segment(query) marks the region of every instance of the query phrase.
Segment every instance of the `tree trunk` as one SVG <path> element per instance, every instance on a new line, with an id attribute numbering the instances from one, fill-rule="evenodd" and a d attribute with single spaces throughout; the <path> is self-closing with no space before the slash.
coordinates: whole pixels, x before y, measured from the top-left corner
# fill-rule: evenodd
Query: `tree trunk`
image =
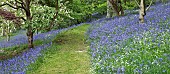
<path id="1" fill-rule="evenodd" d="M 111 2 L 110 4 L 109 0 L 107 0 L 107 16 L 105 17 L 109 18 L 112 17 L 111 6 Z"/>
<path id="2" fill-rule="evenodd" d="M 10 39 L 10 35 L 8 33 L 7 35 L 7 41 L 11 40 Z"/>
<path id="3" fill-rule="evenodd" d="M 1 36 L 4 36 L 5 35 L 5 31 L 4 27 L 1 27 L 2 33 L 1 31 Z"/>
<path id="4" fill-rule="evenodd" d="M 28 42 L 28 48 L 33 48 L 34 47 L 33 42 L 33 34 L 32 30 L 28 30 L 27 32 Z"/>
<path id="5" fill-rule="evenodd" d="M 10 22 L 6 21 L 8 22 L 7 25 L 6 31 L 7 41 L 11 40 L 10 39 Z"/>
<path id="6" fill-rule="evenodd" d="M 119 6 L 120 10 L 119 11 L 119 15 L 123 16 L 124 14 L 123 7 L 122 6 L 122 2 L 120 0 L 119 4 L 121 4 Z"/>
<path id="7" fill-rule="evenodd" d="M 27 31 L 28 43 L 28 48 L 33 48 L 34 47 L 33 42 L 33 31 L 31 26 L 29 24 Z M 31 21 L 30 20 L 30 22 L 31 22 Z"/>
<path id="8" fill-rule="evenodd" d="M 28 42 L 28 48 L 33 48 L 34 47 L 33 42 L 33 30 L 31 24 L 28 24 L 27 32 Z M 27 21 L 31 22 L 32 19 L 30 11 L 30 6 L 31 0 L 25 0 L 25 9 Z"/>
<path id="9" fill-rule="evenodd" d="M 145 12 L 145 0 L 141 0 L 140 5 L 139 15 L 139 19 L 140 23 L 144 23 L 144 17 L 146 13 Z"/>

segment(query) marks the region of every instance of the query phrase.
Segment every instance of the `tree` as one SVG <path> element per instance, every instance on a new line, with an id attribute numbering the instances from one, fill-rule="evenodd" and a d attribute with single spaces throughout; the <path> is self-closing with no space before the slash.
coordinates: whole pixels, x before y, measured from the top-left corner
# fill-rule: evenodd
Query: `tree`
<path id="1" fill-rule="evenodd" d="M 34 47 L 33 44 L 33 29 L 31 25 L 30 24 L 30 23 L 32 19 L 31 13 L 30 10 L 31 0 L 13 0 L 9 2 L 8 1 L 5 3 L 1 5 L 0 6 L 1 7 L 7 5 L 14 9 L 18 9 L 17 10 L 19 9 L 24 10 L 24 11 L 26 15 L 26 19 L 23 18 L 27 23 L 28 21 L 27 26 L 28 24 L 27 29 L 27 34 L 26 32 L 28 39 L 28 48 L 33 48 Z"/>
<path id="2" fill-rule="evenodd" d="M 3 24 L 5 24 L 5 28 L 3 29 L 5 29 L 5 33 L 7 41 L 11 40 L 10 39 L 11 32 L 10 32 L 12 28 L 13 24 L 12 26 L 12 21 L 6 20 L 5 19 Z"/>
<path id="3" fill-rule="evenodd" d="M 151 1 L 149 6 L 146 8 L 145 5 L 146 7 L 145 0 L 141 0 L 140 2 L 140 6 L 136 0 L 135 1 L 137 5 L 138 5 L 140 9 L 139 10 L 139 21 L 140 23 L 144 23 L 144 17 L 146 14 L 146 12 L 150 7 L 152 3 L 152 1 Z"/>
<path id="4" fill-rule="evenodd" d="M 1 36 L 4 36 L 5 35 L 5 31 L 4 27 L 5 29 L 4 24 L 2 19 L 3 19 L 0 15 L 0 24 L 1 30 L 0 28 L 1 32 Z"/>
<path id="5" fill-rule="evenodd" d="M 14 13 L 12 13 L 10 9 L 10 12 L 8 8 L 8 12 L 6 8 L 6 10 L 4 9 L 0 9 L 0 16 L 2 17 L 1 20 L 5 19 L 6 20 L 12 21 L 14 25 L 14 28 L 19 29 L 21 25 L 21 20 L 22 18 L 21 17 L 17 17 Z"/>
<path id="6" fill-rule="evenodd" d="M 2 33 L 1 31 L 1 36 L 6 36 L 7 41 L 11 40 L 10 39 L 11 32 L 13 32 L 13 28 L 15 30 L 16 29 L 12 21 L 10 20 L 8 20 L 1 17 L 3 16 L 0 16 L 0 25 L 1 29 Z"/>
<path id="7" fill-rule="evenodd" d="M 11 40 L 10 39 L 10 36 L 11 32 L 17 31 L 16 30 L 16 28 L 19 28 L 20 22 L 20 18 L 15 16 L 15 14 L 12 14 L 14 13 L 8 11 L 4 9 L 0 9 L 0 20 L 1 24 L 0 22 L 1 32 L 1 36 L 6 36 L 7 37 L 7 41 Z"/>
<path id="8" fill-rule="evenodd" d="M 37 30 L 41 30 L 41 29 L 45 30 L 49 30 L 48 31 L 52 29 L 54 25 L 55 21 L 55 19 L 56 19 L 58 15 L 59 8 L 58 4 L 59 6 L 58 0 L 55 1 L 55 0 L 53 0 L 53 1 L 57 2 L 54 4 L 56 4 L 55 9 L 56 7 L 56 12 L 54 16 L 52 18 L 51 14 L 52 16 L 54 12 L 50 12 L 52 11 L 50 10 L 49 9 L 50 13 L 48 11 L 48 10 L 39 11 L 36 10 L 37 7 L 36 6 L 39 6 L 34 4 L 36 4 L 36 2 L 31 2 L 35 0 L 11 0 L 9 1 L 8 1 L 4 3 L 1 5 L 0 6 L 1 7 L 6 5 L 14 9 L 19 10 L 24 12 L 23 15 L 24 13 L 26 18 L 22 17 L 19 17 L 23 19 L 25 23 L 24 26 L 25 27 L 27 31 L 26 34 L 28 38 L 28 48 L 32 48 L 34 47 L 33 42 L 33 33 Z M 44 12 L 44 11 L 48 13 L 51 15 L 49 17 L 48 14 L 45 14 L 41 12 L 43 12 Z M 35 13 L 36 12 L 40 12 L 39 14 Z M 49 22 L 47 24 L 47 21 L 51 21 Z M 43 20 L 38 20 L 41 19 Z M 35 6 L 35 7 L 35 8 L 33 7 Z M 40 5 L 39 7 L 41 7 Z M 42 17 L 44 18 L 41 18 Z"/>
<path id="9" fill-rule="evenodd" d="M 139 17 L 140 23 L 144 23 L 144 16 L 146 15 L 145 6 L 145 0 L 141 0 L 140 4 Z"/>

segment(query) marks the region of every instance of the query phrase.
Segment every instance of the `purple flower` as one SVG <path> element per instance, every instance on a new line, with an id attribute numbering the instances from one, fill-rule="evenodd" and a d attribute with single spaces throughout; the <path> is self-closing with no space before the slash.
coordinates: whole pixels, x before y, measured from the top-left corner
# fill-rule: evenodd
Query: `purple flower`
<path id="1" fill-rule="evenodd" d="M 95 58 L 92 58 L 92 63 L 94 70 L 100 71 L 102 73 L 108 73 L 108 71 L 113 73 L 120 73 L 124 71 L 125 71 L 121 66 L 125 66 L 124 67 L 128 66 L 128 68 L 135 68 L 135 72 L 142 74 L 146 63 L 147 66 L 146 71 L 149 71 L 150 65 L 155 66 L 151 63 L 158 63 L 164 59 L 159 59 L 159 61 L 155 60 L 155 58 L 148 58 L 141 54 L 145 54 L 147 53 L 152 56 L 153 52 L 155 54 L 159 48 L 157 47 L 163 46 L 163 43 L 167 45 L 167 48 L 164 49 L 169 49 L 168 48 L 169 42 L 168 43 L 169 38 L 164 39 L 164 38 L 166 34 L 163 33 L 165 33 L 169 34 L 169 31 L 170 27 L 168 27 L 169 19 L 167 19 L 170 15 L 170 5 L 169 7 L 170 2 L 168 2 L 167 5 L 161 3 L 155 6 L 151 6 L 152 11 L 147 11 L 147 13 L 145 17 L 145 23 L 142 24 L 138 23 L 138 14 L 130 14 L 126 16 L 120 17 L 116 17 L 113 19 L 107 20 L 107 22 L 103 22 L 101 21 L 106 21 L 106 19 L 100 19 L 100 21 L 93 22 L 87 34 L 90 36 L 91 46 L 91 52 L 92 56 L 95 51 Z M 145 63 L 140 64 L 141 60 L 145 60 Z M 107 71 L 99 69 L 100 68 L 105 69 L 105 68 L 109 69 Z M 97 66 L 94 65 L 99 63 L 100 62 L 101 64 Z M 128 13 L 134 12 L 136 11 L 128 11 Z M 117 69 L 117 71 L 116 72 L 111 69 Z M 126 69 L 126 72 L 127 71 L 133 69 Z M 113 64 L 111 65 L 108 63 L 112 62 Z M 101 60 L 105 60 L 107 61 L 101 61 Z M 97 49 L 96 51 L 92 50 Z M 146 50 L 146 49 L 150 49 L 151 50 Z M 93 60 L 94 59 L 99 59 L 97 60 Z M 157 56 L 159 56 L 158 55 L 154 55 Z M 140 68 L 140 69 L 137 68 L 141 67 Z"/>

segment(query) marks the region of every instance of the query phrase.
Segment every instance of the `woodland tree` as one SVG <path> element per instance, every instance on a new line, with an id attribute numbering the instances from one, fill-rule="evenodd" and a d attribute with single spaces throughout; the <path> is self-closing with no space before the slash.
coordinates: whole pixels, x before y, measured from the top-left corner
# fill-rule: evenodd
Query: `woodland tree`
<path id="1" fill-rule="evenodd" d="M 1 36 L 6 36 L 7 37 L 7 41 L 9 41 L 11 32 L 15 32 L 17 28 L 20 28 L 18 27 L 20 24 L 20 18 L 15 16 L 16 15 L 6 10 L 2 9 L 0 9 L 0 22 L 1 32 Z"/>
<path id="2" fill-rule="evenodd" d="M 34 47 L 33 42 L 33 33 L 41 26 L 46 27 L 43 29 L 49 30 L 47 31 L 52 30 L 50 29 L 54 26 L 54 22 L 58 15 L 58 8 L 59 8 L 58 4 L 58 0 L 54 1 L 56 2 L 56 6 L 55 9 L 56 7 L 56 12 L 52 19 L 51 20 L 46 18 L 45 19 L 52 21 L 46 26 L 40 25 L 34 22 L 38 22 L 36 21 L 37 19 L 37 17 L 34 17 L 35 13 L 34 15 L 32 10 L 31 12 L 31 6 L 35 3 L 37 2 L 31 2 L 35 0 L 10 0 L 12 1 L 8 1 L 4 3 L 1 5 L 0 6 L 1 7 L 6 5 L 14 9 L 23 11 L 25 15 L 26 18 L 22 17 L 19 18 L 22 18 L 25 22 L 25 24 L 24 24 L 27 31 L 26 34 L 28 38 L 28 48 L 32 48 Z M 42 22 L 43 22 L 43 20 L 39 20 Z M 47 16 L 50 17 L 52 16 Z"/>
<path id="3" fill-rule="evenodd" d="M 33 48 L 34 47 L 33 44 L 33 29 L 30 23 L 32 19 L 31 11 L 30 10 L 31 0 L 14 0 L 14 1 L 3 3 L 5 4 L 0 5 L 1 6 L 7 5 L 14 9 L 17 9 L 24 10 L 24 11 L 26 15 L 26 19 L 22 18 L 27 22 L 28 27 L 27 25 L 27 34 L 26 32 L 28 39 L 28 46 L 29 48 Z"/>
<path id="4" fill-rule="evenodd" d="M 139 21 L 140 23 L 144 23 L 144 17 L 146 14 L 146 12 L 150 7 L 152 3 L 152 1 L 151 1 L 149 6 L 146 8 L 146 4 L 145 0 L 140 0 L 140 6 L 136 0 L 135 1 L 137 5 L 138 5 L 140 9 L 139 10 Z"/>

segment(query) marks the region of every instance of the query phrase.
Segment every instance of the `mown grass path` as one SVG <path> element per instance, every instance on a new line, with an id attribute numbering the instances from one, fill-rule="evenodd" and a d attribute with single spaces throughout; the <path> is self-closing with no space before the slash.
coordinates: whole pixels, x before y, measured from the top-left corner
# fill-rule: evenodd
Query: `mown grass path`
<path id="1" fill-rule="evenodd" d="M 56 36 L 55 40 L 53 42 L 52 46 L 42 53 L 44 53 L 44 56 L 39 59 L 38 60 L 35 64 L 31 65 L 31 68 L 34 67 L 32 70 L 27 73 L 42 74 L 89 74 L 90 66 L 90 58 L 87 51 L 88 50 L 88 46 L 89 45 L 85 44 L 86 35 L 85 34 L 89 26 L 90 25 L 85 24 L 80 26 L 79 26 L 75 28 L 62 32 Z"/>

